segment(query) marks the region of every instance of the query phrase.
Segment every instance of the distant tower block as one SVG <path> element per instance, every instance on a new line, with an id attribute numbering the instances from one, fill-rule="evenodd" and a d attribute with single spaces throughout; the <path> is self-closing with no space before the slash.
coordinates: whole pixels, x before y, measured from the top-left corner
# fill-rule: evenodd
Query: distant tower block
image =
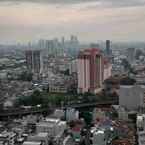
<path id="1" fill-rule="evenodd" d="M 110 40 L 106 40 L 106 55 L 109 56 L 111 55 L 111 44 Z"/>
<path id="2" fill-rule="evenodd" d="M 40 50 L 27 50 L 25 53 L 26 57 L 26 61 L 27 67 L 29 71 L 35 74 L 41 74 L 43 70 L 43 64 L 42 55 Z"/>
<path id="3" fill-rule="evenodd" d="M 134 63 L 135 59 L 135 48 L 128 48 L 127 51 L 127 59 L 130 64 Z"/>

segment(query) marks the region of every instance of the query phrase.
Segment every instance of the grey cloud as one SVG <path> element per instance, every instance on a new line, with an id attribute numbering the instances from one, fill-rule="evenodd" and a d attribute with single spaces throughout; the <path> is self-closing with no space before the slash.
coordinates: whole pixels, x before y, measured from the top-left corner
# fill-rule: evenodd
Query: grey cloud
<path id="1" fill-rule="evenodd" d="M 0 0 L 0 2 L 30 2 L 39 3 L 43 3 L 58 4 L 73 4 L 87 2 L 98 1 L 96 0 Z"/>
<path id="2" fill-rule="evenodd" d="M 134 6 L 140 6 L 145 5 L 145 0 L 0 0 L 0 2 L 6 2 L 17 3 L 17 4 L 22 2 L 26 2 L 41 3 L 56 4 L 61 4 L 59 5 L 68 4 L 82 4 L 88 2 L 100 2 L 101 5 L 107 7 L 119 7 Z"/>
<path id="3" fill-rule="evenodd" d="M 119 7 L 123 7 L 126 6 L 124 7 L 129 6 L 140 6 L 145 5 L 145 0 L 102 0 L 102 3 L 104 3 L 104 5 L 111 6 Z"/>
<path id="4" fill-rule="evenodd" d="M 78 14 L 81 8 L 92 9 L 93 7 L 96 11 L 93 11 L 94 19 L 91 18 L 92 13 L 89 14 L 90 18 L 84 19 L 84 24 L 80 23 L 80 21 L 76 20 L 71 20 L 66 23 L 57 23 L 53 25 L 41 25 L 37 24 L 29 25 L 15 24 L 8 23 L 9 21 L 5 16 L 5 23 L 0 24 L 0 41 L 10 41 L 14 39 L 18 40 L 20 39 L 25 41 L 25 39 L 29 39 L 29 40 L 33 39 L 49 37 L 56 37 L 62 35 L 68 35 L 72 33 L 76 33 L 84 41 L 94 41 L 98 39 L 106 39 L 119 40 L 124 39 L 129 40 L 143 40 L 145 37 L 144 29 L 145 21 L 145 13 L 143 8 L 145 7 L 145 0 L 0 0 L 2 2 L 11 4 L 15 5 L 25 1 L 29 6 L 28 2 L 32 2 L 46 4 L 56 4 L 60 5 L 60 7 L 65 9 L 64 4 L 69 5 L 73 9 L 73 5 L 78 4 L 77 9 L 78 7 Z M 106 15 L 98 17 L 99 14 L 95 16 L 98 12 L 97 7 L 103 8 L 106 7 L 112 8 L 111 15 Z M 139 8 L 131 9 L 126 8 L 126 9 L 117 10 L 114 8 L 127 7 L 133 7 L 135 6 Z M 83 18 L 84 14 L 85 13 L 81 13 Z M 2 3 L 0 3 L 0 6 L 3 6 Z M 139 6 L 144 6 L 142 8 Z M 99 5 L 96 3 L 99 2 Z M 12 17 L 13 19 L 13 14 Z"/>

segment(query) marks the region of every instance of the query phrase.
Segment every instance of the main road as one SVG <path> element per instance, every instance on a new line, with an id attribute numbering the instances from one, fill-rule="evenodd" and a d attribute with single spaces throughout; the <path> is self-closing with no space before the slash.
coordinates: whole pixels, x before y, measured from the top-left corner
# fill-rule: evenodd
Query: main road
<path id="1" fill-rule="evenodd" d="M 0 113 L 0 119 L 1 117 L 16 116 L 20 116 L 30 114 L 45 113 L 49 113 L 53 110 L 49 108 L 37 108 L 25 109 L 19 108 L 15 108 L 13 109 L 1 110 Z"/>
<path id="2" fill-rule="evenodd" d="M 88 103 L 84 103 L 70 104 L 65 106 L 64 109 L 69 108 L 80 108 L 93 107 L 103 107 L 104 105 L 104 107 L 112 105 L 117 105 L 118 103 L 118 101 L 116 100 L 112 100 L 110 101 L 96 102 Z"/>
<path id="3" fill-rule="evenodd" d="M 0 118 L 5 117 L 17 116 L 21 116 L 31 114 L 43 113 L 47 113 L 49 114 L 55 109 L 53 108 L 40 108 L 42 107 L 38 108 L 34 107 L 35 108 L 25 109 L 19 108 L 4 110 L 0 110 Z M 103 101 L 105 102 L 100 102 L 88 103 L 84 103 L 72 104 L 64 106 L 63 110 L 64 109 L 71 108 L 81 109 L 79 108 L 95 107 L 104 107 L 112 105 L 117 105 L 118 103 L 118 101 Z"/>

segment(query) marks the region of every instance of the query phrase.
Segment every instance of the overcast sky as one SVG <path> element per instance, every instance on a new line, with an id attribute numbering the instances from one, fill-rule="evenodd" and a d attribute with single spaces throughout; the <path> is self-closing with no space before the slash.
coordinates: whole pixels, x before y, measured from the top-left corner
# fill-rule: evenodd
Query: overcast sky
<path id="1" fill-rule="evenodd" d="M 74 34 L 78 36 L 79 40 L 86 42 L 90 42 L 100 40 L 110 39 L 113 41 L 133 41 L 137 40 L 144 41 L 145 39 L 145 0 L 0 0 L 0 43 L 12 43 L 16 41 L 19 42 L 26 42 L 30 40 L 37 40 L 41 38 L 50 39 L 56 37 L 60 38 L 62 36 L 69 37 L 69 35 Z"/>

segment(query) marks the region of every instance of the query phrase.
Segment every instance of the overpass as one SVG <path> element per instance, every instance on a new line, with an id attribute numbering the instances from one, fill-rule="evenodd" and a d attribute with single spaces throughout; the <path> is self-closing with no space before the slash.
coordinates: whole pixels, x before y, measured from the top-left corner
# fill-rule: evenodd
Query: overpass
<path id="1" fill-rule="evenodd" d="M 55 109 L 45 108 L 38 108 L 34 107 L 36 108 L 27 109 L 17 108 L 5 110 L 0 111 L 0 119 L 3 118 L 16 116 L 20 116 L 32 114 L 36 114 L 43 113 L 49 114 Z M 64 106 L 63 110 L 64 109 L 71 108 L 82 109 L 80 108 L 97 107 L 107 107 L 111 105 L 115 105 L 119 103 L 118 102 L 117 100 L 113 101 L 105 101 L 101 102 L 87 103 L 80 103 L 72 104 Z"/>
<path id="2" fill-rule="evenodd" d="M 66 105 L 64 108 L 64 109 L 69 108 L 74 108 L 78 109 L 90 107 L 104 107 L 113 105 L 117 105 L 118 103 L 118 101 L 116 100 L 112 100 L 114 101 L 106 101 L 100 102 L 86 103 L 82 103 L 74 104 Z"/>
<path id="3" fill-rule="evenodd" d="M 29 109 L 15 108 L 16 109 L 12 109 L 4 110 L 0 111 L 0 118 L 8 117 L 15 116 L 20 116 L 32 114 L 43 113 L 49 113 L 53 110 L 49 108 L 33 108 Z"/>

